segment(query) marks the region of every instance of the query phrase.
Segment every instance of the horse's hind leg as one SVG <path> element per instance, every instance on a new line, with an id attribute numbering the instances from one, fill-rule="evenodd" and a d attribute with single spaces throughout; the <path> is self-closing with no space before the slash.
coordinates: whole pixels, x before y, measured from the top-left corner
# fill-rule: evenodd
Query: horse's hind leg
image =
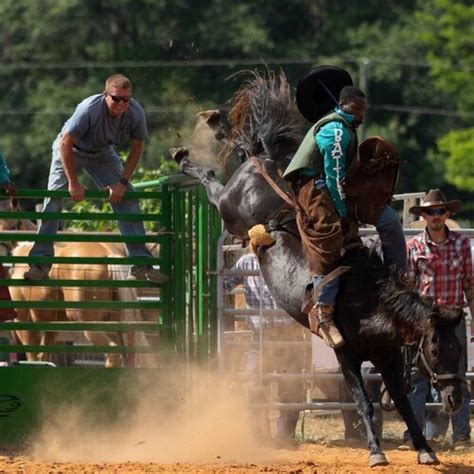
<path id="1" fill-rule="evenodd" d="M 373 420 L 374 410 L 373 406 L 366 392 L 361 373 L 361 364 L 352 359 L 347 353 L 346 349 L 344 348 L 338 352 L 338 358 L 341 364 L 341 368 L 348 388 L 356 405 L 357 411 L 363 422 L 366 429 L 368 446 L 370 450 L 369 461 L 369 466 L 372 467 L 379 465 L 387 465 L 388 462 L 380 446 Z"/>
<path id="2" fill-rule="evenodd" d="M 381 374 L 384 383 L 399 413 L 404 420 L 411 435 L 414 448 L 419 451 L 418 456 L 418 464 L 438 464 L 439 462 L 434 451 L 428 444 L 422 431 L 417 422 L 411 406 L 404 388 L 405 384 L 403 377 L 403 362 L 401 356 L 389 364 L 377 364 L 377 367 Z"/>

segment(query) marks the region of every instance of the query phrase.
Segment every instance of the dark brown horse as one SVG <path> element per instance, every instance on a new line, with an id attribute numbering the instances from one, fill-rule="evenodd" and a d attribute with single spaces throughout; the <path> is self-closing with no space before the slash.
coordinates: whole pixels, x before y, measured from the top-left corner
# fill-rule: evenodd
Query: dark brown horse
<path id="1" fill-rule="evenodd" d="M 461 310 L 442 309 L 407 288 L 397 279 L 397 275 L 391 275 L 378 256 L 361 249 L 347 252 L 343 263 L 351 266 L 351 271 L 342 277 L 335 318 L 346 344 L 336 352 L 344 377 L 366 429 L 370 453 L 369 466 L 388 464 L 373 425 L 373 407 L 366 394 L 360 368 L 363 361 L 370 360 L 380 373 L 389 393 L 411 434 L 415 448 L 419 451 L 418 463 L 431 464 L 439 462 L 416 421 L 406 394 L 401 348 L 405 345 L 415 346 L 425 362 L 420 368 L 431 378 L 441 393 L 444 410 L 448 413 L 454 413 L 460 408 L 462 379 L 458 376 L 460 346 L 453 330 L 462 317 Z M 192 163 L 192 156 L 185 149 L 175 150 L 175 157 L 183 173 L 198 178 L 205 187 L 211 202 L 217 207 L 226 227 L 230 233 L 247 241 L 249 229 L 258 224 L 266 225 L 274 241 L 272 245 L 261 248 L 259 252 L 260 267 L 266 282 L 279 305 L 301 324 L 308 327 L 307 317 L 300 310 L 305 286 L 310 279 L 309 268 L 303 252 L 292 208 L 269 183 L 265 173 L 284 190 L 289 190 L 279 176 L 298 146 L 303 130 L 289 87 L 283 75 L 276 76 L 269 72 L 266 77 L 256 74 L 236 93 L 229 118 L 232 127 L 223 144 L 227 152 L 218 154 L 220 159 L 244 158 L 244 162 L 224 185 L 214 176 L 212 156 L 207 167 Z M 216 126 L 215 116 L 212 125 Z"/>

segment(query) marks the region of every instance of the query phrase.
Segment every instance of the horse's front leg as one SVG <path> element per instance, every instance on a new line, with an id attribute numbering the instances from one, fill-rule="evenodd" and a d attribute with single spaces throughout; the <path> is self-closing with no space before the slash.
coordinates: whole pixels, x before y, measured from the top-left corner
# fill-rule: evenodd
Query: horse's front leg
<path id="1" fill-rule="evenodd" d="M 373 406 L 368 397 L 361 374 L 361 363 L 356 361 L 354 357 L 350 355 L 347 348 L 344 347 L 337 351 L 337 355 L 339 360 L 346 384 L 356 405 L 357 411 L 365 426 L 367 435 L 367 441 L 370 452 L 369 459 L 369 466 L 372 467 L 379 465 L 387 465 L 388 462 L 380 446 L 373 420 L 374 410 Z"/>
<path id="2" fill-rule="evenodd" d="M 219 199 L 222 193 L 224 186 L 216 177 L 213 171 L 209 168 L 202 167 L 194 164 L 189 158 L 189 152 L 187 148 L 178 148 L 174 149 L 171 149 L 170 152 L 174 160 L 179 164 L 180 172 L 185 175 L 199 179 L 199 180 L 206 190 L 209 201 L 218 208 L 219 205 Z"/>
<path id="3" fill-rule="evenodd" d="M 405 389 L 405 382 L 403 379 L 403 362 L 401 356 L 394 361 L 383 364 L 377 364 L 377 368 L 380 372 L 384 383 L 399 413 L 402 417 L 406 424 L 411 436 L 414 448 L 419 451 L 418 456 L 418 464 L 438 464 L 439 462 L 433 449 L 429 446 L 420 426 L 418 425 L 407 395 Z"/>

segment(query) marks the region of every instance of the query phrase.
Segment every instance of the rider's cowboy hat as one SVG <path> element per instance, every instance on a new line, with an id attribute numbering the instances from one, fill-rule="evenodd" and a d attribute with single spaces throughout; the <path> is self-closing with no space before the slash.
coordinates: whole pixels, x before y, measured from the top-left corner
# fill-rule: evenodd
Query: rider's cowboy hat
<path id="1" fill-rule="evenodd" d="M 422 212 L 428 208 L 444 207 L 448 210 L 453 214 L 459 211 L 462 205 L 460 201 L 458 200 L 447 201 L 443 193 L 439 189 L 435 189 L 429 191 L 424 198 L 422 204 L 419 206 L 414 206 L 409 209 L 410 213 L 420 216 Z"/>
<path id="2" fill-rule="evenodd" d="M 314 68 L 299 81 L 296 91 L 296 100 L 297 106 L 302 115 L 309 121 L 314 123 L 338 105 L 339 93 L 343 87 L 353 85 L 352 79 L 349 73 L 340 67 L 328 65 L 322 65 Z"/>

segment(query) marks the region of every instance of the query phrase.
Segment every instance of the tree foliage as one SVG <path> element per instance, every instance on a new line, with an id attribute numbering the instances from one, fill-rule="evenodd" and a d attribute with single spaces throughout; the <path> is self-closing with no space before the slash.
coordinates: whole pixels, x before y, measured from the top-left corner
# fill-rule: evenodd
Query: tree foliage
<path id="1" fill-rule="evenodd" d="M 452 131 L 440 138 L 438 143 L 440 151 L 447 157 L 446 164 L 446 179 L 457 187 L 462 190 L 470 191 L 474 190 L 474 127 L 466 129 Z"/>
<path id="2" fill-rule="evenodd" d="M 150 134 L 141 165 L 145 170 L 174 172 L 167 149 L 184 143 L 197 111 L 224 106 L 243 78 L 235 72 L 263 66 L 264 62 L 275 68 L 282 67 L 293 86 L 316 63 L 332 63 L 346 67 L 367 91 L 371 108 L 368 112 L 366 134 L 382 133 L 398 147 L 405 162 L 398 191 L 414 191 L 461 182 L 470 144 L 456 148 L 453 130 L 471 127 L 474 92 L 472 88 L 473 6 L 466 0 L 390 0 L 381 7 L 380 1 L 350 2 L 343 0 L 272 0 L 243 0 L 236 3 L 226 0 L 102 0 L 1 0 L 0 5 L 0 79 L 4 93 L 0 98 L 0 144 L 19 187 L 45 187 L 49 168 L 51 145 L 61 126 L 84 97 L 102 91 L 105 77 L 119 71 L 130 76 L 134 84 L 134 95 L 146 110 Z"/>
<path id="3" fill-rule="evenodd" d="M 438 136 L 439 158 L 445 160 L 445 180 L 463 190 L 474 192 L 474 180 L 472 174 L 474 143 L 473 123 L 474 91 L 472 87 L 474 72 L 473 54 L 474 50 L 474 6 L 472 2 L 460 0 L 430 0 L 420 4 L 422 8 L 414 14 L 419 26 L 418 39 L 425 52 L 426 59 L 430 66 L 431 90 L 444 98 L 444 103 L 452 105 L 461 113 L 454 124 Z"/>
<path id="4" fill-rule="evenodd" d="M 472 112 L 474 105 L 474 92 L 472 87 L 474 64 L 473 56 L 474 52 L 474 5 L 471 1 L 455 0 L 429 0 L 421 4 L 421 11 L 416 12 L 415 16 L 420 27 L 418 35 L 420 43 L 426 50 L 426 58 L 430 66 L 430 74 L 433 79 L 434 88 L 449 94 L 450 100 L 459 110 Z"/>

